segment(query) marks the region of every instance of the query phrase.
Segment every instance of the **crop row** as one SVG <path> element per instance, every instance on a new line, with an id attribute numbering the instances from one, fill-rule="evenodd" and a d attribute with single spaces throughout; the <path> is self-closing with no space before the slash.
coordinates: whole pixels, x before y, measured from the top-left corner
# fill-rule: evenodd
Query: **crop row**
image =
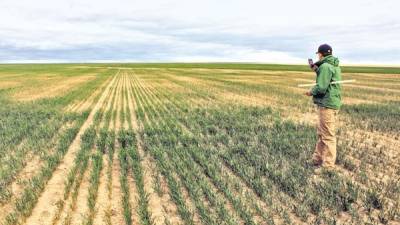
<path id="1" fill-rule="evenodd" d="M 269 158 L 271 165 L 268 167 L 261 167 L 261 171 L 254 177 L 264 177 L 267 175 L 278 187 L 289 195 L 298 195 L 304 187 L 310 185 L 302 178 L 310 176 L 310 169 L 304 169 L 304 163 L 309 153 L 300 155 L 300 163 L 292 163 L 295 165 L 290 165 L 290 161 L 299 158 L 298 152 L 306 152 L 312 149 L 313 141 L 313 129 L 299 126 L 289 123 L 276 122 L 273 126 L 269 136 L 264 136 L 272 128 L 268 127 L 264 127 L 264 129 L 252 131 L 253 127 L 246 128 L 243 130 L 238 129 L 245 124 L 253 124 L 257 118 L 249 117 L 252 120 L 246 120 L 245 118 L 249 112 L 237 113 L 229 113 L 233 110 L 223 111 L 217 108 L 211 115 L 217 117 L 207 122 L 212 126 L 203 123 L 193 128 L 194 133 L 197 129 L 206 128 L 202 135 L 207 134 L 211 127 L 211 138 L 217 135 L 224 135 L 218 141 L 223 143 L 230 139 L 239 141 L 228 147 L 228 149 L 238 149 L 241 155 L 233 154 L 235 152 L 227 152 L 231 154 L 222 156 L 225 161 L 231 160 L 237 158 L 241 160 L 231 165 L 242 165 L 245 161 L 250 168 L 257 168 L 263 164 Z M 334 209 L 334 214 L 352 209 L 350 207 L 358 198 L 357 189 L 352 182 L 336 174 L 326 174 L 326 179 L 333 179 L 333 182 L 323 182 L 316 185 L 312 186 L 311 191 L 306 192 L 303 196 L 291 196 L 299 201 L 303 201 L 307 202 L 302 211 L 310 210 L 319 215 L 323 208 Z M 255 135 L 265 142 L 259 141 L 254 147 L 254 151 L 251 147 L 243 146 L 241 151 L 238 147 L 244 140 L 249 140 Z M 194 111 L 188 115 L 197 115 L 199 118 L 192 118 L 186 121 L 188 127 L 197 120 L 200 124 L 206 117 L 206 115 L 210 115 L 209 110 L 204 114 Z M 227 133 L 225 126 L 230 126 L 229 129 L 235 130 L 235 134 L 246 134 L 244 135 L 234 135 Z M 188 114 L 183 114 L 179 115 L 177 111 L 177 118 L 185 118 Z M 254 157 L 263 153 L 269 153 L 258 159 Z M 330 190 L 326 193 L 319 193 L 319 190 Z M 240 121 L 240 124 L 232 124 L 232 121 Z M 161 93 L 167 93 L 169 90 L 160 90 Z M 182 106 L 184 103 L 180 102 L 176 105 Z M 188 111 L 188 108 L 183 108 L 181 111 Z M 297 137 L 296 135 L 304 133 L 303 136 Z M 236 172 L 239 173 L 242 168 L 238 168 Z M 260 146 L 266 151 L 260 151 Z M 240 156 L 244 153 L 249 153 L 244 155 L 246 157 Z M 281 166 L 285 169 L 283 174 Z M 227 122 L 221 124 L 221 120 Z M 221 127 L 213 127 L 216 124 Z M 248 133 L 249 130 L 256 133 Z M 301 146 L 305 143 L 309 143 L 305 146 Z M 174 107 L 168 106 L 169 110 Z M 246 173 L 243 178 L 247 178 Z M 229 117 L 224 120 L 223 117 Z"/>
<path id="2" fill-rule="evenodd" d="M 57 148 L 57 141 L 69 128 L 73 128 L 75 123 L 83 117 L 87 116 L 87 111 L 82 114 L 70 113 L 63 113 L 62 109 L 73 101 L 77 101 L 86 97 L 103 83 L 108 76 L 108 74 L 101 74 L 95 79 L 85 84 L 78 89 L 75 89 L 60 97 L 38 100 L 34 102 L 17 102 L 10 100 L 6 91 L 0 93 L 0 100 L 2 107 L 0 110 L 0 151 L 1 155 L 0 160 L 0 205 L 7 204 L 20 196 L 14 196 L 10 186 L 18 178 L 19 174 L 27 165 L 33 161 L 39 162 L 37 166 L 41 166 L 46 159 L 52 155 Z"/>
<path id="3" fill-rule="evenodd" d="M 182 155 L 185 151 L 176 145 L 171 143 L 172 140 L 177 141 L 184 137 L 179 135 L 183 130 L 175 130 L 180 127 L 173 123 L 165 124 L 164 118 L 156 112 L 164 113 L 158 107 L 157 111 L 151 106 L 155 104 L 152 100 L 146 101 L 148 99 L 141 103 L 146 106 L 145 110 L 148 114 L 149 118 L 155 118 L 153 124 L 160 124 L 158 125 L 150 125 L 149 129 L 148 131 L 145 123 L 145 135 L 148 136 L 146 144 L 151 145 L 146 147 L 151 151 L 155 149 L 159 149 L 159 151 L 167 153 L 169 158 L 164 160 L 172 161 L 172 167 L 179 167 L 176 171 L 195 203 L 196 207 L 201 218 L 206 223 L 218 224 L 216 221 L 217 217 L 221 223 L 221 221 L 228 222 L 230 221 L 223 212 L 226 210 L 222 204 L 215 201 L 211 196 L 216 196 L 207 179 L 198 175 L 202 173 L 198 170 L 193 172 L 193 167 L 190 167 L 190 164 L 181 164 L 183 163 L 192 161 L 187 154 Z M 254 223 L 246 211 L 237 199 L 228 192 L 223 193 L 232 201 L 234 201 L 234 205 L 238 208 L 242 218 L 251 224 Z M 207 198 L 214 207 L 218 204 L 218 207 L 212 210 L 201 203 L 203 198 Z M 217 210 L 219 215 L 215 215 L 215 219 L 209 216 L 213 215 L 210 210 L 214 211 Z M 212 185 L 225 185 L 221 182 L 215 183 Z M 195 190 L 203 190 L 199 194 Z M 142 96 L 138 96 L 138 101 L 140 101 Z M 225 215 L 224 220 L 220 217 Z"/>

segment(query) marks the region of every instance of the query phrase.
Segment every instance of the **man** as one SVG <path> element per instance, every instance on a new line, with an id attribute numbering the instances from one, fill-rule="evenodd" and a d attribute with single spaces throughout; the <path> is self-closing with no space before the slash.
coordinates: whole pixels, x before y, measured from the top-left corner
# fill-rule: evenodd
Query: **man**
<path id="1" fill-rule="evenodd" d="M 330 169 L 334 168 L 336 159 L 336 138 L 335 133 L 336 117 L 341 106 L 341 84 L 330 84 L 332 82 L 341 80 L 341 71 L 338 58 L 332 56 L 332 47 L 326 44 L 319 46 L 317 53 L 319 58 L 318 62 L 311 66 L 315 68 L 317 76 L 316 79 L 316 85 L 309 91 L 305 93 L 308 96 L 313 96 L 313 101 L 317 106 L 318 117 L 317 130 L 318 139 L 313 156 L 312 161 L 313 165 L 319 167 Z"/>

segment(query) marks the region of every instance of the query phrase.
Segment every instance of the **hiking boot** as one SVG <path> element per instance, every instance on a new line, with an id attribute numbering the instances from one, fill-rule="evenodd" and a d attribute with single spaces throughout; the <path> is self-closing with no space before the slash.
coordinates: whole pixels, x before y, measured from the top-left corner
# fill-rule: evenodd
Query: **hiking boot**
<path id="1" fill-rule="evenodd" d="M 313 166 L 318 167 L 320 167 L 322 165 L 322 161 L 320 160 L 312 160 L 313 164 Z"/>
<path id="2" fill-rule="evenodd" d="M 320 160 L 316 160 L 312 159 L 308 161 L 307 164 L 308 165 L 314 167 L 320 167 L 322 165 L 322 161 Z"/>

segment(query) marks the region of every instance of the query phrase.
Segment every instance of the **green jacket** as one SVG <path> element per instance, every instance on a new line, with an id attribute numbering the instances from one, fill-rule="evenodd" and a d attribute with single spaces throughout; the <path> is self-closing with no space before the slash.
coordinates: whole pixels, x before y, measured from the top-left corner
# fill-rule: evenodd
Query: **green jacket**
<path id="1" fill-rule="evenodd" d="M 342 80 L 341 75 L 341 70 L 339 66 L 339 59 L 331 55 L 325 57 L 320 61 L 315 64 L 319 67 L 317 71 L 316 85 L 312 88 L 311 92 L 313 96 L 314 103 L 320 106 L 328 108 L 336 109 L 340 109 L 342 104 L 341 99 L 341 84 L 330 84 L 334 81 L 338 81 Z"/>

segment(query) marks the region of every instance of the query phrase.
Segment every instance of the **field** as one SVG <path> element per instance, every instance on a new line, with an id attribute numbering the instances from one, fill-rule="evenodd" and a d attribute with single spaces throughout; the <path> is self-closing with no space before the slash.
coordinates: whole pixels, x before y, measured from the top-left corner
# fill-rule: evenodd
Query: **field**
<path id="1" fill-rule="evenodd" d="M 239 64 L 58 64 L 52 65 L 0 65 L 0 225 L 24 224 L 28 225 L 111 224 L 119 225 L 154 224 L 207 224 L 400 224 L 400 68 L 343 67 L 343 79 L 357 79 L 356 83 L 343 85 L 344 105 L 339 114 L 337 170 L 316 175 L 309 163 L 316 141 L 316 114 L 311 99 L 303 94 L 308 89 L 298 88 L 296 84 L 313 82 L 315 77 L 306 66 Z"/>

